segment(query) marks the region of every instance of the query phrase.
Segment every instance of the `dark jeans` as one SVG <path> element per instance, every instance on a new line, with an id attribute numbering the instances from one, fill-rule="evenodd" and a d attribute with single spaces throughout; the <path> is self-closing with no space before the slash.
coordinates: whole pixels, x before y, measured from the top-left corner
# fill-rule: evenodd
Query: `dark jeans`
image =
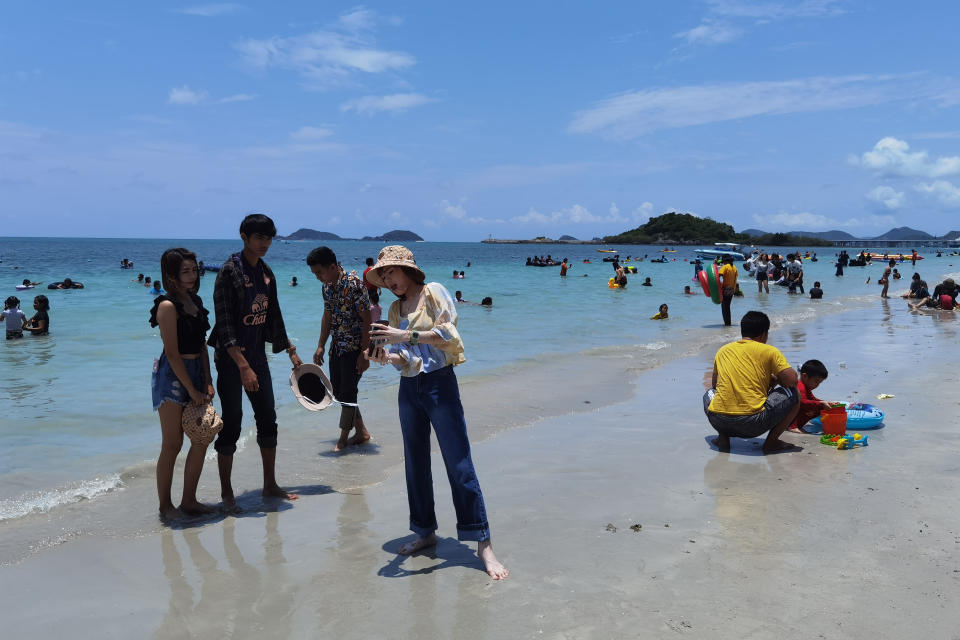
<path id="1" fill-rule="evenodd" d="M 225 352 L 216 352 L 215 357 L 215 364 L 217 372 L 217 390 L 221 402 L 223 426 L 213 446 L 218 453 L 226 455 L 233 455 L 237 448 L 236 444 L 240 436 L 242 419 L 242 394 L 245 392 L 253 409 L 257 432 L 257 444 L 262 448 L 271 449 L 277 447 L 277 429 L 275 405 L 271 374 L 266 359 L 255 359 L 251 361 L 251 367 L 258 378 L 259 390 L 255 392 L 245 391 L 242 385 L 240 371 L 231 357 Z"/>
<path id="2" fill-rule="evenodd" d="M 724 289 L 722 292 L 722 298 L 721 307 L 724 324 L 728 326 L 732 325 L 731 314 L 731 302 L 734 296 L 734 289 Z"/>
<path id="3" fill-rule="evenodd" d="M 437 371 L 401 378 L 398 395 L 399 413 L 404 446 L 406 480 L 410 515 L 410 529 L 420 536 L 429 535 L 437 529 L 431 468 L 430 429 L 432 423 L 445 465 L 456 513 L 458 540 L 489 540 L 490 534 L 483 498 L 470 453 L 470 447 L 457 380 L 452 366 L 447 366 Z"/>
<path id="4" fill-rule="evenodd" d="M 341 402 L 352 403 L 357 403 L 358 387 L 361 376 L 356 369 L 358 360 L 361 356 L 361 351 L 354 351 L 338 354 L 331 352 L 329 362 L 330 380 L 334 397 Z M 340 430 L 353 428 L 356 418 L 360 417 L 359 407 L 341 406 Z"/>

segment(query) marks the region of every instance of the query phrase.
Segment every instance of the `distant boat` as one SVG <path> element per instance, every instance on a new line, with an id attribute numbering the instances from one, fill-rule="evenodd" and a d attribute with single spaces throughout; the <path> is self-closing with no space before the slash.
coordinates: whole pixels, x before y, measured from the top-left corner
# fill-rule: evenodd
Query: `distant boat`
<path id="1" fill-rule="evenodd" d="M 694 252 L 700 257 L 712 260 L 716 258 L 731 257 L 737 261 L 742 261 L 746 260 L 745 255 L 739 250 L 739 246 L 734 243 L 719 242 L 714 244 L 714 249 L 698 249 Z"/>
<path id="2" fill-rule="evenodd" d="M 605 253 L 617 253 L 617 250 L 613 249 L 597 249 L 598 252 Z"/>

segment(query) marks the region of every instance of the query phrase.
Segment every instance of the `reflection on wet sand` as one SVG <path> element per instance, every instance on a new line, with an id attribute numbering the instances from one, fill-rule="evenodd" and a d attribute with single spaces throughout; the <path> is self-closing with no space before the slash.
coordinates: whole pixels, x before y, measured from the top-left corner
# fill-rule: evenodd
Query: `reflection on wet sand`
<path id="1" fill-rule="evenodd" d="M 264 573 L 246 561 L 236 540 L 236 520 L 228 517 L 220 526 L 226 570 L 218 566 L 218 559 L 206 549 L 201 538 L 213 529 L 164 530 L 160 536 L 164 574 L 169 582 L 170 597 L 168 610 L 154 636 L 159 639 L 191 637 L 230 638 L 290 638 L 290 615 L 295 597 L 296 586 L 287 576 L 277 513 L 268 513 L 264 519 L 266 530 L 264 538 Z M 187 547 L 193 570 L 185 570 L 176 540 L 181 535 Z M 199 580 L 199 598 L 195 592 L 195 582 Z"/>
<path id="2" fill-rule="evenodd" d="M 372 515 L 363 492 L 359 491 L 355 493 L 343 494 L 337 519 L 336 535 L 332 542 L 332 549 L 328 552 L 329 564 L 327 570 L 315 577 L 310 583 L 310 591 L 320 597 L 320 601 L 315 603 L 317 636 L 334 638 L 356 636 L 358 621 L 375 609 L 376 594 L 372 580 L 377 562 L 378 546 L 368 528 Z"/>

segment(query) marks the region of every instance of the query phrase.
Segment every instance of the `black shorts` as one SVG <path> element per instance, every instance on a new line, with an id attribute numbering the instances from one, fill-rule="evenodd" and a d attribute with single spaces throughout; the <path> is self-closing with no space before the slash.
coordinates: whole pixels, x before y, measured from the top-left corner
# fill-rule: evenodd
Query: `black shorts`
<path id="1" fill-rule="evenodd" d="M 350 403 L 357 403 L 358 385 L 361 375 L 357 374 L 357 366 L 358 358 L 362 356 L 360 351 L 352 351 L 341 354 L 331 353 L 329 361 L 330 380 L 334 397 L 341 402 Z"/>
<path id="2" fill-rule="evenodd" d="M 762 271 L 757 273 L 756 277 L 757 281 L 762 282 L 766 281 L 768 280 L 768 276 L 766 271 Z"/>
<path id="3" fill-rule="evenodd" d="M 760 436 L 778 425 L 799 401 L 799 396 L 796 390 L 777 386 L 768 396 L 763 408 L 758 413 L 747 415 L 736 415 L 722 414 L 709 411 L 708 407 L 716 391 L 715 389 L 708 390 L 703 397 L 703 406 L 709 422 L 720 435 L 742 438 L 752 438 Z"/>

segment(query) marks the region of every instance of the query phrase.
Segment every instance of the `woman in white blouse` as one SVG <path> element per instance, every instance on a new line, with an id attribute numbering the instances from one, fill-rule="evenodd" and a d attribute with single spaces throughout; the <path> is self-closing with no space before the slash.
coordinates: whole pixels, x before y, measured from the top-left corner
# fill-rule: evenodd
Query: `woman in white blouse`
<path id="1" fill-rule="evenodd" d="M 495 580 L 505 579 L 510 572 L 494 556 L 483 497 L 471 457 L 469 441 L 454 366 L 465 361 L 463 345 L 456 326 L 457 314 L 455 302 L 445 288 L 437 282 L 425 283 L 425 273 L 416 265 L 412 252 L 398 244 L 381 250 L 376 264 L 366 275 L 371 283 L 391 291 L 398 298 L 388 310 L 389 326 L 373 325 L 371 329 L 372 359 L 382 364 L 393 364 L 401 373 L 398 402 L 405 457 L 405 467 L 411 529 L 418 538 L 401 546 L 398 553 L 407 555 L 435 545 L 437 524 L 435 513 L 431 470 L 430 429 L 432 424 L 444 460 L 457 516 L 458 540 L 478 541 L 478 554 L 488 574 Z"/>

